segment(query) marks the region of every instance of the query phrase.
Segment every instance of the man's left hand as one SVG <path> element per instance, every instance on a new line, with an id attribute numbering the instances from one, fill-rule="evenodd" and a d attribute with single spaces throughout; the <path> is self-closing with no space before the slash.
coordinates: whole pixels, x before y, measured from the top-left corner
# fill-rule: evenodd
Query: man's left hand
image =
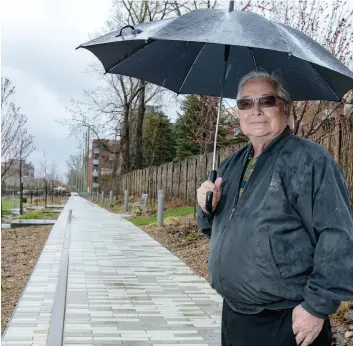
<path id="1" fill-rule="evenodd" d="M 299 305 L 294 308 L 292 318 L 292 326 L 293 330 L 296 340 L 297 345 L 303 346 L 307 346 L 313 343 L 321 331 L 325 320 L 314 316 L 309 313 L 300 305 Z"/>

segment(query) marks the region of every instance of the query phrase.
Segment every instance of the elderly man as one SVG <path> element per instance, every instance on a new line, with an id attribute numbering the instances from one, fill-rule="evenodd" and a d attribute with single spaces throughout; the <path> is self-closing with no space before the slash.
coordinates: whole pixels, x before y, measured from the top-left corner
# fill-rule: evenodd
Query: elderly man
<path id="1" fill-rule="evenodd" d="M 207 180 L 198 190 L 198 201 L 199 205 L 198 224 L 202 232 L 211 238 L 209 258 L 209 269 L 211 285 L 224 297 L 222 317 L 222 346 L 252 346 L 331 345 L 331 328 L 328 315 L 335 313 L 341 301 L 351 299 L 353 295 L 353 223 L 349 195 L 342 171 L 327 151 L 318 144 L 293 135 L 287 125 L 291 106 L 290 96 L 278 79 L 266 72 L 254 71 L 242 78 L 238 90 L 237 102 L 241 130 L 249 139 L 251 143 L 228 157 L 220 166 L 215 184 Z M 213 191 L 213 214 L 206 213 L 205 203 L 207 191 Z"/>

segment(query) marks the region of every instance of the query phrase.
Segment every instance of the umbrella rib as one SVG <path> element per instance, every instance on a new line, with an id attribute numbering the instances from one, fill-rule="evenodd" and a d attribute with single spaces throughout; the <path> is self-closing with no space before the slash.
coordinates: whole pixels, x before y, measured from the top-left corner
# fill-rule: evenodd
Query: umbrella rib
<path id="1" fill-rule="evenodd" d="M 146 43 L 146 44 L 141 47 L 138 48 L 134 51 L 126 58 L 113 65 L 113 66 L 108 69 L 107 69 L 105 73 L 110 73 L 111 71 L 112 70 L 119 66 L 122 62 L 125 62 L 134 55 L 140 51 L 151 45 L 156 42 L 158 41 L 156 40 L 151 40 L 151 41 Z"/>
<path id="2" fill-rule="evenodd" d="M 305 60 L 307 64 L 309 64 L 316 73 L 326 84 L 331 90 L 337 98 L 337 101 L 340 101 L 341 100 L 339 96 L 337 94 L 333 89 L 326 79 L 325 79 L 313 64 L 314 63 L 308 62 L 310 61 Z"/>
<path id="3" fill-rule="evenodd" d="M 248 47 L 248 48 L 250 51 L 253 61 L 253 62 L 255 66 L 255 70 L 258 70 L 258 67 L 254 56 L 252 48 Z"/>
<path id="4" fill-rule="evenodd" d="M 195 64 L 201 54 L 207 43 L 205 42 L 201 49 L 200 50 L 197 56 L 193 62 L 190 68 L 183 81 L 183 82 L 178 91 L 177 94 L 181 94 L 180 93 L 186 81 L 189 76 L 189 75 L 191 72 L 191 71 Z"/>

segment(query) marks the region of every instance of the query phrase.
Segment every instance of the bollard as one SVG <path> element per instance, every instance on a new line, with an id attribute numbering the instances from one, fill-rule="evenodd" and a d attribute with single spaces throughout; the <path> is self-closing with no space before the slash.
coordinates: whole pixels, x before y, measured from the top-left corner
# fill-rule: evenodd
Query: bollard
<path id="1" fill-rule="evenodd" d="M 114 192 L 110 191 L 110 195 L 109 198 L 110 204 L 112 204 L 113 198 L 113 193 Z"/>
<path id="2" fill-rule="evenodd" d="M 124 211 L 128 211 L 128 190 L 125 190 L 124 195 Z"/>
<path id="3" fill-rule="evenodd" d="M 163 220 L 164 202 L 164 194 L 163 190 L 158 190 L 158 201 L 157 218 L 157 227 L 163 227 Z"/>

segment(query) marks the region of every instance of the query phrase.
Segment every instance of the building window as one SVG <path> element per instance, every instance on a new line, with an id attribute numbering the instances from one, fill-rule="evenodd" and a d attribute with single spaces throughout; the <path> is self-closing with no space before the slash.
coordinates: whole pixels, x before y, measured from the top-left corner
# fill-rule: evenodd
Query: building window
<path id="1" fill-rule="evenodd" d="M 112 169 L 108 168 L 102 168 L 101 171 L 101 175 L 113 174 L 112 173 Z"/>
<path id="2" fill-rule="evenodd" d="M 98 183 L 99 182 L 98 177 L 93 177 L 93 183 Z"/>
<path id="3" fill-rule="evenodd" d="M 105 152 L 108 151 L 108 147 L 107 144 L 103 143 L 101 145 L 101 150 Z"/>
<path id="4" fill-rule="evenodd" d="M 98 153 L 94 153 L 94 160 L 98 160 L 99 158 L 99 154 Z"/>

